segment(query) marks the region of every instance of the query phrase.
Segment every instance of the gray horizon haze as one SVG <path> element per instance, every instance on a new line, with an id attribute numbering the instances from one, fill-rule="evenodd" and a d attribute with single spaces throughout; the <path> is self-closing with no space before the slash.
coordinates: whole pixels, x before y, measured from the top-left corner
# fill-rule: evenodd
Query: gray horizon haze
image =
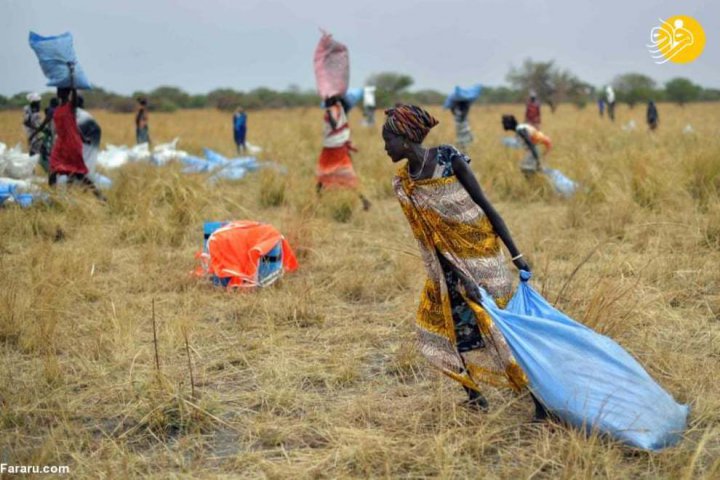
<path id="1" fill-rule="evenodd" d="M 0 94 L 7 96 L 23 91 L 49 91 L 27 37 L 30 30 L 46 36 L 71 31 L 79 59 L 92 84 L 124 95 L 173 85 L 193 94 L 206 93 L 218 87 L 246 91 L 262 86 L 284 91 L 291 85 L 314 90 L 313 53 L 323 27 L 350 48 L 351 87 L 361 86 L 370 74 L 387 71 L 409 74 L 415 81 L 412 90 L 432 88 L 446 93 L 457 84 L 505 85 L 508 71 L 528 57 L 536 61 L 555 60 L 556 64 L 597 87 L 608 83 L 618 74 L 633 72 L 646 74 L 661 84 L 674 77 L 686 77 L 703 87 L 720 88 L 720 3 L 695 0 L 674 3 L 668 0 L 625 2 L 617 0 L 598 2 L 520 0 L 510 3 L 497 0 L 471 1 L 367 1 L 343 4 L 321 0 L 298 2 L 286 0 L 209 0 L 198 2 L 162 0 L 113 2 L 85 0 L 62 2 L 47 0 L 2 0 L 0 7 L 0 66 Z M 707 39 L 704 53 L 693 63 L 655 65 L 646 48 L 651 30 L 663 18 L 679 14 L 695 17 L 703 26 Z"/>

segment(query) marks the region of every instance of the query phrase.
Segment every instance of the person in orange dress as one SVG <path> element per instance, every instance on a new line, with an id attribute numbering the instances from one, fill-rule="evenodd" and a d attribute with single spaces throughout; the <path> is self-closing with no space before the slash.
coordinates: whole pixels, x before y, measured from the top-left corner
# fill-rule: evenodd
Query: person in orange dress
<path id="1" fill-rule="evenodd" d="M 348 107 L 344 99 L 340 96 L 334 96 L 325 99 L 324 129 L 323 148 L 318 161 L 316 175 L 316 188 L 319 195 L 323 189 L 336 188 L 344 188 L 357 189 L 359 182 L 350 157 L 350 151 L 357 151 L 350 142 L 350 131 L 347 116 Z M 360 194 L 364 210 L 370 209 L 370 202 L 364 195 Z"/>

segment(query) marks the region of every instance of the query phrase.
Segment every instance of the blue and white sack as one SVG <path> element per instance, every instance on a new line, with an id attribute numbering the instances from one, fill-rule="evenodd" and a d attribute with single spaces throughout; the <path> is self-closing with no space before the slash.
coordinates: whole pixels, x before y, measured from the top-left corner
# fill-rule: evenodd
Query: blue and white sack
<path id="1" fill-rule="evenodd" d="M 566 198 L 572 197 L 577 190 L 578 184 L 566 176 L 560 171 L 556 169 L 544 168 L 543 171 L 558 194 Z"/>
<path id="2" fill-rule="evenodd" d="M 44 74 L 48 80 L 47 86 L 66 88 L 73 86 L 78 89 L 91 89 L 91 85 L 78 61 L 74 48 L 72 35 L 68 32 L 56 36 L 44 37 L 34 32 L 29 32 L 29 45 L 35 52 Z M 74 85 L 71 85 L 69 63 L 74 66 Z"/>
<path id="3" fill-rule="evenodd" d="M 614 341 L 573 320 L 552 306 L 527 283 L 531 273 L 521 271 L 521 283 L 505 310 L 498 307 L 490 295 L 481 288 L 482 304 L 504 336 L 514 356 L 528 377 L 530 389 L 546 408 L 561 420 L 586 431 L 605 434 L 631 446 L 648 450 L 657 450 L 674 445 L 680 441 L 687 424 L 688 406 L 676 403 L 672 396 L 660 387 L 634 358 Z"/>
<path id="4" fill-rule="evenodd" d="M 463 101 L 474 102 L 480 95 L 482 91 L 482 85 L 478 84 L 469 87 L 464 87 L 456 86 L 450 95 L 449 94 L 444 103 L 444 108 L 449 109 L 455 101 Z"/>

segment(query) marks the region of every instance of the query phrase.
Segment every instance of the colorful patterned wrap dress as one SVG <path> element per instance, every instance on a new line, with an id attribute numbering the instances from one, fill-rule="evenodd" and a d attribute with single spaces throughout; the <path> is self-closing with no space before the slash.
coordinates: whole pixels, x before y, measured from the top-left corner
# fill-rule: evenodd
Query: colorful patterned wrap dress
<path id="1" fill-rule="evenodd" d="M 437 165 L 431 178 L 414 181 L 410 178 L 406 166 L 401 167 L 393 181 L 394 190 L 419 246 L 427 277 L 420 299 L 416 320 L 419 349 L 432 365 L 468 388 L 479 390 L 478 384 L 482 382 L 519 391 L 527 384 L 527 378 L 515 360 L 504 338 L 482 307 L 466 298 L 458 272 L 487 290 L 499 305 L 504 306 L 512 295 L 512 284 L 499 239 L 483 210 L 474 202 L 453 172 L 452 161 L 458 156 L 468 163 L 468 158 L 452 146 L 443 145 L 437 148 Z"/>

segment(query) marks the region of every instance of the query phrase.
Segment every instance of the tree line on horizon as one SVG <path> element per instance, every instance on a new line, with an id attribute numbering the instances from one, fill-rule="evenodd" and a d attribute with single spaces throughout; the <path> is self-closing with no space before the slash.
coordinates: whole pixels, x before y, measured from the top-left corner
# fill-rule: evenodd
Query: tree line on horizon
<path id="1" fill-rule="evenodd" d="M 138 91 L 129 96 L 111 92 L 99 87 L 83 92 L 86 109 L 104 109 L 116 112 L 133 112 L 136 107 L 136 98 L 147 97 L 151 111 L 171 112 L 181 109 L 216 108 L 225 111 L 231 111 L 239 107 L 251 110 L 274 108 L 319 107 L 321 100 L 314 90 L 304 90 L 294 84 L 282 91 L 261 87 L 245 92 L 227 88 L 216 89 L 206 94 L 190 94 L 175 86 L 162 86 L 148 92 Z M 571 72 L 556 65 L 554 61 L 537 62 L 527 58 L 520 67 L 512 67 L 507 76 L 508 86 L 485 86 L 477 104 L 522 103 L 526 100 L 530 91 L 534 91 L 540 100 L 554 111 L 558 105 L 570 103 L 582 109 L 589 103 L 594 103 L 604 95 L 604 86 L 597 87 L 581 80 Z M 616 76 L 610 83 L 616 92 L 616 101 L 631 106 L 651 100 L 658 102 L 668 101 L 680 104 L 702 101 L 720 101 L 720 89 L 702 87 L 685 78 L 679 77 L 660 85 L 647 75 L 636 73 L 627 73 Z M 432 89 L 409 91 L 415 80 L 409 75 L 392 72 L 383 72 L 369 76 L 364 84 L 376 86 L 377 108 L 387 108 L 398 102 L 441 106 L 448 94 Z M 0 109 L 17 109 L 25 105 L 27 92 L 21 92 L 9 97 L 0 96 Z M 43 94 L 43 104 L 47 104 L 55 93 L 50 91 Z"/>

